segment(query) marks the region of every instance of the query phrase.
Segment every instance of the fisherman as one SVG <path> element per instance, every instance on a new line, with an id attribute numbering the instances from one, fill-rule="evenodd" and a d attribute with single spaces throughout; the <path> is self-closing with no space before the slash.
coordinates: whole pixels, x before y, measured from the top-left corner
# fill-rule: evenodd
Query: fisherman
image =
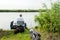
<path id="1" fill-rule="evenodd" d="M 23 16 L 22 18 L 22 14 L 18 15 L 21 17 L 17 18 L 17 25 L 20 29 L 21 33 L 22 32 L 26 31 L 24 30 L 27 29 L 26 24 L 24 21 Z"/>
<path id="2" fill-rule="evenodd" d="M 17 25 L 19 26 L 23 24 L 24 22 L 24 18 L 23 20 L 22 14 L 18 15 L 21 17 L 17 18 Z"/>

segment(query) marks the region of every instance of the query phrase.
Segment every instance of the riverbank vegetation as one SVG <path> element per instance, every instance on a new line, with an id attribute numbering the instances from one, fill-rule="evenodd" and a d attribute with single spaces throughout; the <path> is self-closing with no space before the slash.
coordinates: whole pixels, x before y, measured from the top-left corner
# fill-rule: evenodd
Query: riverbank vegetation
<path id="1" fill-rule="evenodd" d="M 31 40 L 30 37 L 29 31 L 27 30 L 23 33 L 14 34 L 14 30 L 7 31 L 5 30 L 6 31 L 1 31 L 0 34 L 0 40 Z"/>
<path id="2" fill-rule="evenodd" d="M 51 9 L 44 12 L 41 12 L 40 10 L 39 16 L 36 16 L 35 21 L 39 23 L 40 28 L 46 31 L 51 32 L 49 31 L 54 32 L 59 32 L 60 30 L 60 5 L 57 3 L 51 6 L 53 7 Z"/>
<path id="3" fill-rule="evenodd" d="M 35 16 L 35 22 L 36 22 L 40 25 L 38 25 L 40 28 L 41 40 L 60 40 L 60 3 L 54 3 L 56 4 L 52 4 L 52 8 L 51 9 L 44 12 L 42 12 L 40 11 L 38 16 Z"/>

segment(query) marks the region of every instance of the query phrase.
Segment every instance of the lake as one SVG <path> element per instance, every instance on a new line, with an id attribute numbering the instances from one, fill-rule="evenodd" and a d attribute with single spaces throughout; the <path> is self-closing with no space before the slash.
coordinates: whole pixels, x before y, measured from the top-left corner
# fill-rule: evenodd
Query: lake
<path id="1" fill-rule="evenodd" d="M 16 22 L 16 20 L 19 16 L 21 13 L 23 16 L 24 20 L 26 23 L 28 28 L 29 28 L 33 27 L 37 25 L 34 20 L 35 15 L 38 15 L 38 12 L 0 12 L 0 29 L 9 30 L 10 30 L 10 22 L 12 21 Z"/>

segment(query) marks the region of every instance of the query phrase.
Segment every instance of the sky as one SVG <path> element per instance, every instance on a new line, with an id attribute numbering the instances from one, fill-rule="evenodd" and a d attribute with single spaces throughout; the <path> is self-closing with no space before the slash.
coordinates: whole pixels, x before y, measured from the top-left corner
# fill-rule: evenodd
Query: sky
<path id="1" fill-rule="evenodd" d="M 56 0 L 50 0 L 52 1 L 48 0 L 0 0 L 0 9 L 11 9 L 9 10 L 16 9 L 14 10 L 21 9 L 38 9 L 42 8 L 44 2 L 47 6 L 47 8 L 51 8 L 51 2 L 56 2 Z"/>

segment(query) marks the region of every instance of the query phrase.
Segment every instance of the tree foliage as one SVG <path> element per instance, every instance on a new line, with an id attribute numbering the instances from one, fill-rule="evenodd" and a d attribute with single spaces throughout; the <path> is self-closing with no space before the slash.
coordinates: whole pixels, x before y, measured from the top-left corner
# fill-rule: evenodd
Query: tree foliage
<path id="1" fill-rule="evenodd" d="M 60 31 L 60 4 L 59 6 L 60 3 L 56 3 L 54 4 L 53 4 L 51 9 L 48 10 L 48 9 L 44 12 L 42 12 L 40 11 L 38 16 L 35 16 L 35 21 L 38 22 L 41 29 L 49 32 L 52 31 L 50 32 L 55 32 Z"/>

